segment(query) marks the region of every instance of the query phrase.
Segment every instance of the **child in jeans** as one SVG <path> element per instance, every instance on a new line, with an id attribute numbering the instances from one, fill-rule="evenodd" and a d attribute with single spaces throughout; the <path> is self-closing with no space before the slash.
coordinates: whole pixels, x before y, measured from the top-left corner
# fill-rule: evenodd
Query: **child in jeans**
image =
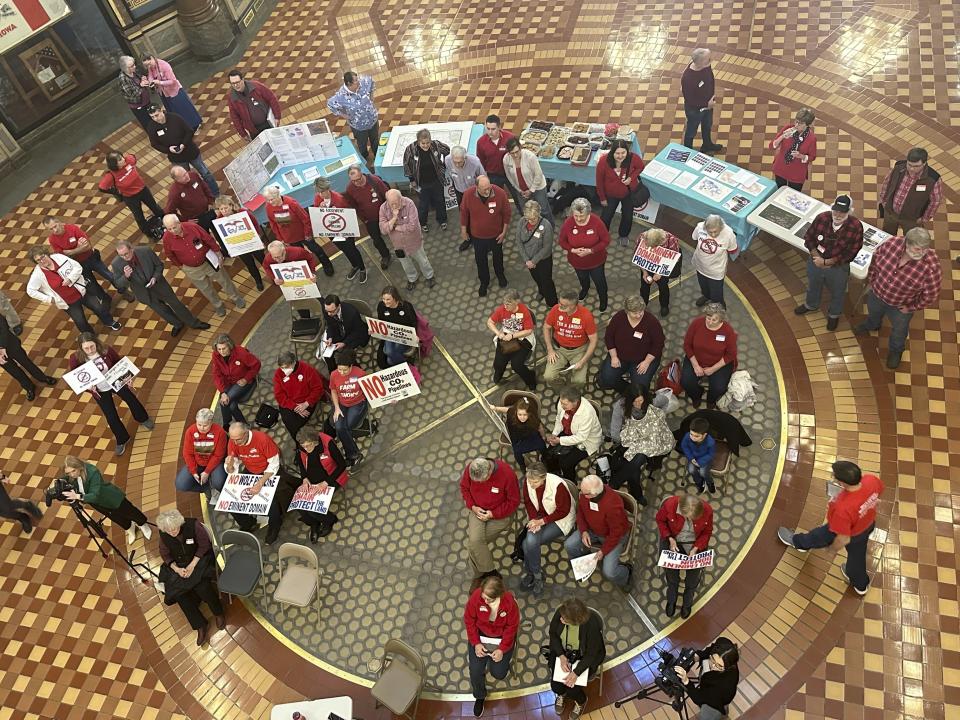
<path id="1" fill-rule="evenodd" d="M 681 449 L 688 461 L 688 471 L 700 494 L 704 491 L 704 485 L 711 494 L 715 492 L 715 487 L 710 474 L 710 470 L 716 448 L 716 441 L 709 434 L 710 427 L 708 419 L 703 418 L 696 418 L 691 421 L 689 431 L 681 441 Z"/>

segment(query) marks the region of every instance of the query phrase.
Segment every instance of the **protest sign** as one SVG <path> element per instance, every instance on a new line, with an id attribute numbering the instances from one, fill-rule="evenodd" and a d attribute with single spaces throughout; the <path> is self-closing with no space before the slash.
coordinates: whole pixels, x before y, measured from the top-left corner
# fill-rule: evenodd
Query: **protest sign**
<path id="1" fill-rule="evenodd" d="M 657 566 L 669 569 L 686 570 L 703 568 L 713 566 L 714 551 L 712 549 L 690 556 L 685 553 L 666 550 L 662 550 Z"/>
<path id="2" fill-rule="evenodd" d="M 139 374 L 139 370 L 129 358 L 123 357 L 114 365 L 105 372 L 103 376 L 105 381 L 110 383 L 115 393 L 126 385 L 130 384 L 135 376 Z"/>
<path id="3" fill-rule="evenodd" d="M 214 218 L 212 222 L 230 257 L 236 257 L 251 252 L 264 249 L 264 245 L 248 214 L 244 211 L 221 218 Z"/>
<path id="4" fill-rule="evenodd" d="M 271 264 L 270 269 L 278 280 L 282 280 L 281 289 L 286 300 L 289 301 L 321 297 L 320 291 L 316 284 L 316 278 L 315 274 L 306 260 Z"/>
<path id="5" fill-rule="evenodd" d="M 262 475 L 242 474 L 229 474 L 216 504 L 216 511 L 255 515 L 267 515 L 277 487 L 278 475 L 274 474 L 264 485 L 260 492 L 255 495 L 251 494 L 251 486 L 261 479 Z"/>
<path id="6" fill-rule="evenodd" d="M 634 208 L 633 213 L 634 219 L 655 226 L 660 204 L 658 200 L 648 199 L 648 201 L 642 205 Z"/>
<path id="7" fill-rule="evenodd" d="M 321 207 L 308 207 L 312 227 L 313 235 L 317 237 L 348 237 L 355 238 L 360 236 L 359 225 L 356 210 L 351 208 Z"/>
<path id="8" fill-rule="evenodd" d="M 361 377 L 359 381 L 364 395 L 370 404 L 374 408 L 393 403 L 402 399 L 420 394 L 420 389 L 407 362 L 378 372 Z"/>
<path id="9" fill-rule="evenodd" d="M 319 486 L 309 485 L 305 486 L 301 485 L 297 490 L 288 508 L 288 511 L 299 510 L 321 514 L 325 514 L 328 512 L 332 499 L 334 491 L 334 486 L 328 486 L 326 490 L 321 492 Z"/>
<path id="10" fill-rule="evenodd" d="M 669 276 L 681 257 L 681 253 L 660 246 L 651 248 L 640 243 L 635 251 L 632 263 L 648 273 L 664 276 Z"/>
<path id="11" fill-rule="evenodd" d="M 104 381 L 104 375 L 93 361 L 89 361 L 62 376 L 73 391 L 78 395 L 93 387 L 99 383 Z"/>
<path id="12" fill-rule="evenodd" d="M 370 317 L 365 317 L 369 334 L 372 337 L 383 340 L 414 347 L 419 346 L 419 340 L 417 336 L 415 327 L 389 322 Z"/>

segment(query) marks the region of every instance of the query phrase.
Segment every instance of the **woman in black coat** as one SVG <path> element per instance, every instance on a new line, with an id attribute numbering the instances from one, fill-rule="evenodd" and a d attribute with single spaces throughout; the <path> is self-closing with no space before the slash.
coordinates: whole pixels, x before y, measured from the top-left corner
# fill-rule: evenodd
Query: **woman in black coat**
<path id="1" fill-rule="evenodd" d="M 699 679 L 691 679 L 682 667 L 674 668 L 684 685 L 691 700 L 700 707 L 700 719 L 705 720 L 718 720 L 725 716 L 726 708 L 734 699 L 739 681 L 739 673 L 738 666 L 739 654 L 737 646 L 729 639 L 721 636 L 708 646 L 695 654 L 697 662 L 705 665 L 701 670 Z"/>
<path id="2" fill-rule="evenodd" d="M 557 714 L 561 713 L 565 696 L 571 698 L 575 704 L 568 720 L 578 720 L 583 711 L 586 700 L 585 685 L 576 685 L 577 677 L 587 671 L 589 678 L 595 675 L 606 656 L 602 619 L 599 614 L 592 610 L 580 599 L 568 598 L 560 606 L 552 619 L 549 630 L 551 678 L 555 676 L 555 666 L 558 660 L 565 675 L 563 681 L 551 680 L 551 688 L 556 695 L 555 706 Z"/>

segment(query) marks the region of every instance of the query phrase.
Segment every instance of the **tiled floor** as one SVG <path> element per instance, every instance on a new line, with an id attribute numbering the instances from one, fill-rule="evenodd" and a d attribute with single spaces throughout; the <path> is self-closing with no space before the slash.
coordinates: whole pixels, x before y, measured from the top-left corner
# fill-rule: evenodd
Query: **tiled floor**
<path id="1" fill-rule="evenodd" d="M 292 0 L 280 4 L 241 65 L 278 91 L 294 119 L 317 117 L 344 67 L 376 75 L 383 127 L 425 119 L 478 119 L 496 110 L 513 130 L 531 118 L 629 121 L 640 128 L 647 156 L 680 133 L 679 76 L 691 47 L 712 43 L 722 99 L 717 136 L 728 145 L 726 159 L 768 173 L 771 160 L 764 143 L 800 104 L 815 107 L 821 148 L 808 189 L 822 198 L 850 190 L 861 216 L 873 221 L 877 186 L 888 166 L 911 146 L 924 145 L 947 185 L 946 204 L 931 227 L 947 272 L 940 306 L 915 317 L 906 361 L 896 373 L 885 370 L 877 338 L 855 339 L 845 320 L 837 333 L 826 333 L 823 316 L 791 314 L 804 285 L 802 257 L 773 239 L 760 237 L 729 275 L 764 322 L 783 372 L 788 425 L 786 460 L 777 497 L 754 545 L 731 579 L 687 622 L 670 626 L 666 645 L 700 644 L 723 632 L 742 644 L 742 682 L 731 715 L 755 718 L 950 718 L 960 713 L 960 625 L 956 578 L 954 467 L 960 467 L 947 430 L 958 425 L 959 380 L 954 256 L 960 252 L 960 213 L 956 212 L 960 138 L 956 6 L 948 2 L 829 2 L 794 9 L 767 2 L 589 3 L 570 1 L 538 11 L 514 0 L 493 6 L 339 1 L 324 7 Z M 239 602 L 230 607 L 228 630 L 199 652 L 180 614 L 164 607 L 153 592 L 102 560 L 65 507 L 49 513 L 31 538 L 20 538 L 6 522 L 1 531 L 0 718 L 268 718 L 270 704 L 308 696 L 351 694 L 357 718 L 383 717 L 366 690 L 317 668 L 277 641 Z M 15 494 L 38 499 L 66 449 L 83 454 L 118 481 L 149 515 L 175 504 L 194 513 L 193 498 L 176 498 L 171 481 L 184 422 L 211 399 L 206 379 L 210 330 L 172 341 L 150 314 L 120 304 L 125 330 L 111 338 L 120 351 L 141 361 L 140 394 L 159 423 L 153 433 L 139 432 L 127 457 L 116 461 L 93 404 L 59 386 L 27 406 L 15 384 L 2 384 L 0 457 Z M 53 176 L 1 222 L 4 262 L 0 282 L 26 320 L 25 344 L 45 369 L 62 369 L 74 335 L 66 318 L 23 297 L 28 270 L 22 249 L 41 239 L 39 222 L 47 212 L 66 214 L 93 230 L 99 243 L 136 234 L 128 215 L 93 189 L 106 147 L 137 152 L 158 196 L 166 186 L 165 166 L 130 124 Z M 838 560 L 826 553 L 786 554 L 773 537 L 777 525 L 816 525 L 824 513 L 822 482 L 837 455 L 879 472 L 888 485 L 871 553 L 878 571 L 865 599 L 845 591 Z M 602 719 L 672 716 L 666 709 L 632 703 L 615 710 L 609 703 L 649 681 L 649 653 L 609 670 L 592 715 Z M 240 147 L 222 109 L 223 77 L 190 89 L 203 110 L 205 158 L 218 169 Z M 487 716 L 552 717 L 552 699 L 543 693 L 490 702 Z M 244 337 L 278 298 L 269 292 L 218 327 Z M 470 715 L 468 703 L 421 702 L 422 718 Z M 193 288 L 177 283 L 196 311 L 210 315 Z M 665 224 L 680 230 L 687 220 L 668 215 Z M 247 298 L 256 299 L 251 282 L 241 273 Z"/>

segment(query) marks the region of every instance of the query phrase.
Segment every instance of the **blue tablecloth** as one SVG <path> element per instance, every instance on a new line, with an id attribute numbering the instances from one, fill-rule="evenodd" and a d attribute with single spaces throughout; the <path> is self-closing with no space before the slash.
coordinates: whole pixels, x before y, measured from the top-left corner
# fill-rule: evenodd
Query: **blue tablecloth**
<path id="1" fill-rule="evenodd" d="M 388 140 L 390 136 L 389 132 L 382 134 L 374 164 L 374 170 L 377 175 L 387 183 L 404 183 L 408 182 L 401 165 L 384 167 L 383 163 Z M 477 142 L 484 132 L 484 125 L 475 123 L 471 131 L 469 143 L 466 149 L 468 153 L 475 154 Z"/>
<path id="2" fill-rule="evenodd" d="M 692 189 L 692 188 L 704 175 L 696 168 L 681 162 L 675 162 L 667 159 L 669 152 L 673 150 L 689 153 L 692 158 L 697 152 L 676 143 L 671 143 L 659 152 L 654 159 L 665 165 L 697 175 L 697 180 L 689 187 L 684 189 L 650 176 L 646 168 L 641 178 L 649 189 L 652 198 L 667 206 L 696 217 L 703 218 L 710 214 L 720 215 L 724 221 L 736 233 L 740 250 L 745 250 L 758 232 L 758 228 L 748 222 L 747 217 L 770 195 L 776 190 L 775 181 L 761 176 L 755 176 L 764 189 L 756 197 L 739 189 L 732 185 L 728 185 L 734 190 L 716 202 Z M 722 204 L 731 199 L 736 194 L 750 199 L 749 204 L 734 213 Z M 718 159 L 716 161 L 736 172 L 738 167 Z"/>
<path id="3" fill-rule="evenodd" d="M 304 171 L 311 168 L 317 168 L 320 176 L 329 178 L 333 189 L 342 193 L 348 185 L 348 167 L 354 163 L 365 165 L 360 159 L 358 151 L 350 138 L 342 135 L 337 140 L 338 159 L 331 158 L 327 160 L 280 167 L 272 175 L 268 184 L 279 184 L 285 196 L 292 197 L 304 207 L 312 206 L 315 193 L 313 182 L 314 178 L 308 180 L 304 179 Z M 258 196 L 253 200 L 245 205 L 261 223 L 266 222 L 265 202 L 262 196 Z M 304 184 L 292 190 L 283 178 L 283 174 L 291 170 L 296 170 Z M 336 163 L 340 163 L 339 167 L 328 172 L 325 170 Z"/>

